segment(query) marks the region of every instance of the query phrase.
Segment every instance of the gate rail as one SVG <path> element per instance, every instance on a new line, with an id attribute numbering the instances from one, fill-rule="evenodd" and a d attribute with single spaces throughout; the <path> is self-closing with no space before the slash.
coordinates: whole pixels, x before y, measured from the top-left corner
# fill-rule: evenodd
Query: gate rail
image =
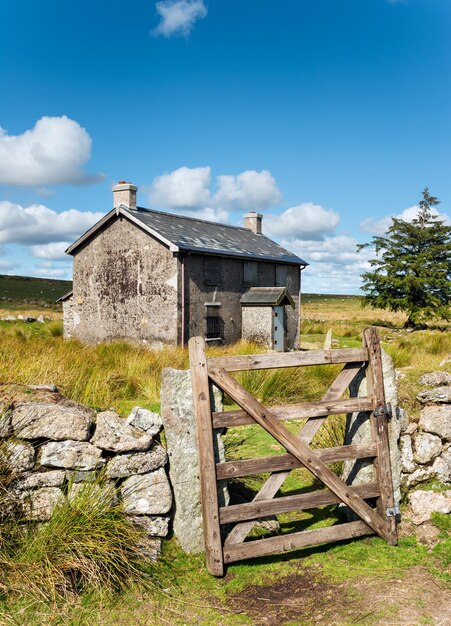
<path id="1" fill-rule="evenodd" d="M 212 575 L 223 576 L 225 564 L 249 558 L 287 551 L 302 547 L 376 533 L 394 546 L 397 542 L 396 517 L 391 514 L 395 507 L 390 463 L 387 422 L 389 411 L 385 401 L 380 344 L 376 329 L 368 328 L 364 331 L 362 348 L 206 358 L 204 338 L 196 337 L 189 340 L 189 351 L 197 429 L 202 505 L 207 569 Z M 231 376 L 229 372 L 343 363 L 343 368 L 320 401 L 266 408 Z M 304 510 L 336 503 L 345 503 L 360 519 L 332 526 L 245 542 L 246 537 L 258 518 L 296 510 Z M 213 429 L 258 423 L 285 448 L 287 454 L 235 461 L 215 462 Z M 366 410 L 370 413 L 372 443 L 364 445 L 348 445 L 312 451 L 308 446 L 328 416 Z M 269 477 L 251 502 L 218 507 L 217 480 L 271 471 Z M 373 458 L 376 482 L 355 487 L 348 485 L 334 474 L 327 463 L 349 459 L 355 460 Z M 325 489 L 298 495 L 274 498 L 290 471 L 304 466 L 325 485 Z M 220 388 L 240 406 L 240 410 L 211 412 L 210 383 Z M 363 367 L 365 372 L 368 392 L 366 397 L 342 398 L 349 385 Z M 299 434 L 294 436 L 283 424 L 283 420 L 307 418 Z M 223 542 L 220 526 L 235 524 Z M 373 509 L 365 500 L 375 500 L 377 505 Z"/>

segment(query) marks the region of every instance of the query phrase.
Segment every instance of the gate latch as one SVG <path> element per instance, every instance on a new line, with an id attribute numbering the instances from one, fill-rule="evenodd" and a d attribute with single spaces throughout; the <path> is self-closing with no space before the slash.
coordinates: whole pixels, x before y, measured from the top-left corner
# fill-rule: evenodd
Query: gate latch
<path id="1" fill-rule="evenodd" d="M 386 516 L 390 518 L 391 517 L 400 518 L 401 514 L 399 505 L 395 505 L 395 506 L 387 508 L 386 511 Z"/>
<path id="2" fill-rule="evenodd" d="M 374 416 L 377 417 L 382 417 L 386 416 L 390 420 L 392 416 L 392 408 L 390 403 L 385 404 L 377 406 L 374 410 Z"/>

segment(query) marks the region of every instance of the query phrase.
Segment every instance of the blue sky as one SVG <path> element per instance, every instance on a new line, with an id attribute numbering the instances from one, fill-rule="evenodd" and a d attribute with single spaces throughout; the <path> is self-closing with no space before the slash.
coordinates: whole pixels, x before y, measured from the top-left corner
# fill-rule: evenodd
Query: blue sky
<path id="1" fill-rule="evenodd" d="M 303 275 L 305 292 L 357 293 L 369 253 L 356 254 L 354 245 L 384 231 L 393 215 L 411 219 L 425 184 L 442 202 L 438 210 L 449 219 L 451 200 L 451 3 L 447 0 L 143 0 L 65 3 L 59 0 L 17 0 L 4 2 L 0 27 L 0 82 L 0 273 L 71 277 L 71 259 L 64 259 L 63 248 L 111 208 L 111 185 L 123 178 L 139 185 L 138 204 L 239 224 L 246 209 L 262 211 L 264 231 L 311 263 Z"/>

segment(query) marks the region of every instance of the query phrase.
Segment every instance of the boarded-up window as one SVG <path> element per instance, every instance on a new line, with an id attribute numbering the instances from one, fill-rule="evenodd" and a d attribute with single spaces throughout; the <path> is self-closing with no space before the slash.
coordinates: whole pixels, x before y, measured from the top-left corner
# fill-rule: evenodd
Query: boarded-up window
<path id="1" fill-rule="evenodd" d="M 212 340 L 223 339 L 223 321 L 221 315 L 220 306 L 216 305 L 206 305 L 206 338 Z"/>
<path id="2" fill-rule="evenodd" d="M 243 285 L 256 286 L 258 282 L 257 267 L 257 262 L 243 262 Z"/>
<path id="3" fill-rule="evenodd" d="M 283 265 L 276 265 L 275 270 L 275 286 L 280 286 L 285 287 L 286 285 L 287 273 L 287 267 Z"/>
<path id="4" fill-rule="evenodd" d="M 206 256 L 204 259 L 205 279 L 204 281 L 206 285 L 211 285 L 218 286 L 222 284 L 221 277 L 221 259 L 216 257 L 210 257 Z"/>

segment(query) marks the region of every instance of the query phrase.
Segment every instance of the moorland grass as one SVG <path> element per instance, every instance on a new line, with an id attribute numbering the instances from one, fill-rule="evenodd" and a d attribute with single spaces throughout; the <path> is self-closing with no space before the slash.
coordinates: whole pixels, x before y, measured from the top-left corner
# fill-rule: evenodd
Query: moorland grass
<path id="1" fill-rule="evenodd" d="M 16 579 L 18 568 L 12 567 L 9 574 L 17 587 L 16 599 L 0 604 L 6 623 L 99 624 L 182 624 L 202 622 L 206 625 L 252 623 L 245 615 L 235 614 L 229 601 L 230 595 L 250 584 L 261 584 L 292 573 L 294 567 L 319 567 L 330 578 L 341 582 L 353 577 L 388 578 L 394 574 L 401 577 L 413 566 L 423 565 L 444 581 L 449 563 L 449 531 L 446 520 L 436 518 L 434 522 L 440 527 L 441 541 L 431 552 L 411 538 L 403 539 L 395 550 L 376 537 L 310 549 L 230 566 L 227 580 L 217 580 L 206 574 L 202 558 L 183 554 L 173 539 L 165 543 L 166 561 L 150 575 L 154 585 L 150 591 L 134 578 L 136 572 L 116 570 L 128 587 L 118 596 L 105 597 L 99 590 L 105 571 L 102 567 L 103 548 L 99 548 L 94 564 L 85 565 L 83 550 L 77 554 L 80 559 L 80 572 L 72 581 L 60 568 L 55 575 L 47 565 L 42 569 L 55 581 L 49 583 L 54 595 L 61 590 L 85 589 L 54 609 L 36 593 L 34 604 L 27 601 L 24 580 Z M 188 351 L 172 348 L 156 351 L 119 341 L 88 347 L 74 340 L 64 341 L 61 335 L 61 322 L 41 324 L 0 323 L 0 381 L 26 384 L 55 383 L 66 396 L 98 409 L 113 407 L 124 415 L 135 404 L 157 409 L 161 375 L 163 367 L 187 368 Z M 407 333 L 400 330 L 404 320 L 390 314 L 361 310 L 355 297 L 312 302 L 313 311 L 304 300 L 304 314 L 309 320 L 302 319 L 301 328 L 306 337 L 315 337 L 316 347 L 321 348 L 327 329 L 332 328 L 335 346 L 359 345 L 363 327 L 377 322 L 385 349 L 390 352 L 403 375 L 399 382 L 400 404 L 414 414 L 421 408 L 414 398 L 419 390 L 418 377 L 423 372 L 441 368 L 439 364 L 451 351 L 451 333 L 432 330 Z M 338 371 L 336 367 L 313 367 L 297 371 L 293 369 L 237 374 L 239 380 L 266 404 L 314 400 L 321 396 Z M 15 562 L 31 563 L 31 554 L 39 563 L 47 546 L 53 562 L 64 565 L 67 554 L 51 539 L 62 532 L 68 546 L 77 533 L 77 514 L 62 508 L 50 536 L 44 534 L 30 544 L 31 538 L 15 554 Z M 276 442 L 260 429 L 247 425 L 241 438 L 230 430 L 226 440 L 227 455 L 232 458 L 278 453 Z M 335 510 L 307 513 L 312 518 L 287 516 L 281 519 L 281 532 L 314 524 L 335 523 Z M 296 470 L 285 483 L 281 493 L 286 494 L 316 487 L 305 470 Z M 324 441 L 315 440 L 315 445 L 327 447 L 341 443 L 343 422 L 339 415 L 329 433 L 323 432 Z M 261 352 L 262 348 L 241 342 L 233 347 L 211 349 L 209 354 L 229 354 Z M 108 529 L 109 519 L 104 527 L 100 522 L 95 526 L 102 536 Z M 302 424 L 287 422 L 289 429 L 296 433 Z M 94 571 L 93 584 L 83 575 L 84 571 Z M 247 486 L 255 491 L 261 485 L 261 478 Z M 68 525 L 74 530 L 65 535 L 60 526 Z M 111 536 L 115 542 L 117 528 L 115 520 Z M 41 589 L 38 576 L 36 589 Z"/>

